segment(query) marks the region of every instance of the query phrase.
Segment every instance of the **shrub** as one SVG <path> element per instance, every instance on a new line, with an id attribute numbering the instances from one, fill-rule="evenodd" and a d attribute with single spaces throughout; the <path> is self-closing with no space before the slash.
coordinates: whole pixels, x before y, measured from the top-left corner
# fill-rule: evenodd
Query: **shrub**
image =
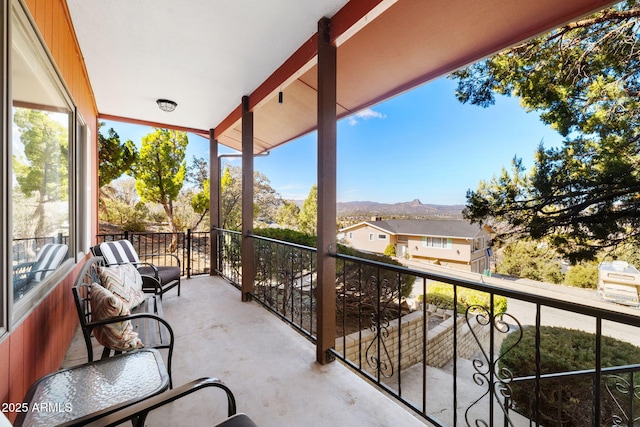
<path id="1" fill-rule="evenodd" d="M 584 288 L 597 289 L 598 269 L 597 265 L 589 264 L 577 264 L 569 269 L 565 276 L 565 284 L 571 286 Z"/>
<path id="2" fill-rule="evenodd" d="M 425 299 L 427 304 L 433 304 L 441 308 L 452 310 L 454 306 L 454 298 L 453 285 L 439 282 L 430 282 Z M 458 287 L 457 290 L 458 305 L 457 310 L 460 314 L 464 312 L 470 307 L 476 305 L 482 306 L 488 308 L 490 307 L 490 293 L 479 291 L 466 288 Z M 505 296 L 494 295 L 494 313 L 506 312 L 507 308 L 507 300 Z"/>
<path id="3" fill-rule="evenodd" d="M 280 228 L 260 228 L 253 231 L 254 234 L 260 236 L 315 248 L 317 244 L 317 240 L 316 236 L 293 230 Z M 338 253 L 377 262 L 398 266 L 403 265 L 389 256 L 366 252 L 362 252 L 338 243 L 337 248 Z M 401 275 L 402 286 L 401 295 L 406 297 L 410 295 L 416 277 L 406 274 Z M 393 283 L 397 278 L 397 274 L 382 270 L 381 279 L 386 279 Z M 362 273 L 363 277 L 369 277 L 375 273 L 378 269 L 366 267 Z M 339 269 L 338 274 L 342 273 Z M 340 269 L 340 264 L 337 268 Z"/>
<path id="4" fill-rule="evenodd" d="M 540 382 L 541 389 L 540 394 L 541 401 L 539 407 L 542 425 L 567 426 L 575 426 L 592 425 L 591 415 L 593 403 L 593 378 L 590 376 L 545 379 Z M 542 326 L 540 330 L 540 342 L 541 374 L 595 369 L 595 335 L 586 332 L 556 327 Z M 514 378 L 535 375 L 536 369 L 535 327 L 527 326 L 522 329 L 522 338 L 518 344 L 519 333 L 510 333 L 504 341 L 501 350 L 500 368 L 509 370 Z M 640 359 L 640 348 L 603 335 L 601 357 L 603 367 L 611 367 L 637 363 Z M 511 383 L 512 400 L 517 411 L 527 416 L 535 413 L 535 396 L 531 391 L 535 383 L 531 382 Z M 613 416 L 620 409 L 615 407 L 616 403 L 603 386 L 601 394 L 602 400 L 602 425 L 614 425 Z M 634 414 L 638 411 L 640 407 L 634 407 Z M 634 406 L 640 406 L 636 398 Z M 636 379 L 636 388 L 640 381 Z"/>
<path id="5" fill-rule="evenodd" d="M 391 244 L 390 244 L 385 248 L 384 255 L 395 257 L 396 255 L 396 250 L 395 245 Z"/>
<path id="6" fill-rule="evenodd" d="M 257 228 L 253 230 L 253 234 L 264 237 L 310 247 L 316 247 L 317 240 L 315 236 L 289 229 L 281 228 Z"/>
<path id="7" fill-rule="evenodd" d="M 496 268 L 497 273 L 515 277 L 526 278 L 538 281 L 545 281 L 553 283 L 561 283 L 563 279 L 562 269 L 557 260 L 556 253 L 540 245 L 540 242 L 521 240 L 508 245 L 504 248 L 502 256 Z"/>

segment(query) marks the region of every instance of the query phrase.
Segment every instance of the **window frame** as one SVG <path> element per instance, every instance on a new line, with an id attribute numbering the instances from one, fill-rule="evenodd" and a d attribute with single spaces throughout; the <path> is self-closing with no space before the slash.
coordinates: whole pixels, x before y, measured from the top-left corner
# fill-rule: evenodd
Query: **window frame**
<path id="1" fill-rule="evenodd" d="M 82 175 L 86 170 L 78 170 L 77 147 L 87 144 L 79 143 L 77 127 L 79 119 L 76 107 L 52 56 L 28 10 L 22 0 L 12 0 L 4 3 L 3 14 L 3 77 L 2 112 L 2 130 L 8 144 L 4 144 L 2 162 L 3 193 L 2 201 L 8 208 L 7 215 L 2 224 L 2 254 L 5 284 L 0 288 L 0 297 L 5 302 L 2 306 L 5 331 L 9 330 L 25 316 L 34 310 L 42 301 L 58 284 L 61 280 L 70 274 L 77 260 L 78 254 L 78 213 L 79 199 L 76 191 L 79 187 Z M 13 172 L 12 152 L 13 136 L 13 111 L 14 100 L 11 87 L 13 79 L 11 65 L 12 47 L 14 30 L 13 19 L 24 28 L 32 49 L 46 71 L 51 83 L 57 90 L 67 110 L 69 119 L 67 127 L 68 139 L 68 220 L 69 224 L 68 255 L 61 265 L 18 301 L 13 301 L 13 224 L 12 220 L 13 200 L 12 176 Z M 87 127 L 82 120 L 82 126 Z"/>
<path id="2" fill-rule="evenodd" d="M 0 286 L 0 339 L 9 330 L 10 301 L 11 297 L 8 283 L 12 283 L 11 254 L 9 250 L 9 219 L 11 215 L 11 207 L 6 203 L 10 196 L 11 178 L 10 164 L 9 160 L 11 152 L 9 143 L 1 144 L 0 175 L 0 184 L 1 188 L 0 195 L 3 204 L 8 207 L 0 213 L 2 220 L 0 226 L 0 262 L 2 269 L 2 281 L 5 285 Z M 8 76 L 9 72 L 9 52 L 10 30 L 9 26 L 11 2 L 3 2 L 0 6 L 0 52 L 1 58 L 0 65 L 1 69 L 0 74 L 0 129 L 4 141 L 10 141 L 10 109 L 8 105 L 10 97 L 10 89 Z"/>
<path id="3" fill-rule="evenodd" d="M 426 248 L 450 250 L 453 249 L 453 238 L 442 237 L 422 236 L 422 246 Z M 438 239 L 439 243 L 436 247 L 435 241 Z"/>

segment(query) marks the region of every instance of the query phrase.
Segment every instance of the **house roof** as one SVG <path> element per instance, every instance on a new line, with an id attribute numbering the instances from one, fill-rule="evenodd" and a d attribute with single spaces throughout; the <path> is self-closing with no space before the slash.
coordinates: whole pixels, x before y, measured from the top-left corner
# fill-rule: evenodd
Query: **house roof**
<path id="1" fill-rule="evenodd" d="M 343 232 L 360 227 L 366 224 L 394 235 L 405 235 L 426 236 L 456 238 L 472 238 L 478 235 L 481 230 L 485 229 L 491 233 L 491 229 L 485 225 L 472 224 L 463 220 L 381 220 L 379 221 L 367 221 L 342 229 Z"/>
<path id="2" fill-rule="evenodd" d="M 206 136 L 211 128 L 220 143 L 237 149 L 241 148 L 240 106 L 245 95 L 254 114 L 254 152 L 263 152 L 316 129 L 317 53 L 317 25 L 322 17 L 331 17 L 331 37 L 337 47 L 337 113 L 344 117 L 552 28 L 616 2 L 606 0 L 485 0 L 479 1 L 457 0 L 243 0 L 239 1 L 217 0 L 66 0 L 71 18 L 95 97 L 97 111 L 102 119 L 116 119 L 192 131 Z M 155 102 L 159 98 L 169 98 L 179 104 L 173 113 L 161 112 Z"/>

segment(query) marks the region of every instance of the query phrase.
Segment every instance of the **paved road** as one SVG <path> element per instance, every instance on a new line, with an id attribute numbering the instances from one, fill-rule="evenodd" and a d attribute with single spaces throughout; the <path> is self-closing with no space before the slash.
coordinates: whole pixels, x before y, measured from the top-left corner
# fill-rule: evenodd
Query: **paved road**
<path id="1" fill-rule="evenodd" d="M 565 301 L 569 301 L 591 307 L 597 307 L 607 310 L 620 312 L 637 316 L 640 326 L 640 309 L 602 301 L 595 290 L 577 288 L 568 286 L 535 281 L 528 279 L 516 279 L 497 276 L 486 277 L 476 273 L 465 272 L 443 267 L 416 263 L 409 263 L 409 267 L 436 273 L 442 273 L 464 279 L 479 281 L 492 285 L 527 293 Z M 593 333 L 596 327 L 594 318 L 562 310 L 545 307 L 541 307 L 541 321 L 542 325 L 562 327 L 581 330 Z M 603 324 L 603 334 L 640 346 L 640 327 L 632 326 L 606 321 Z M 535 305 L 515 298 L 508 298 L 508 313 L 519 321 L 520 325 L 535 325 Z"/>

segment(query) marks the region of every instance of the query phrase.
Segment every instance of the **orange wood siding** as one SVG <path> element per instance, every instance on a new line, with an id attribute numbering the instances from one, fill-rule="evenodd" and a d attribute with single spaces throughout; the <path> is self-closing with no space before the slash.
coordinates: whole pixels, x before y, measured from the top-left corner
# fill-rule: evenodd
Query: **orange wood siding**
<path id="1" fill-rule="evenodd" d="M 60 368 L 67 349 L 75 331 L 78 321 L 71 289 L 74 279 L 79 268 L 77 266 L 72 273 L 59 283 L 43 302 L 0 339 L 0 403 L 17 403 L 22 401 L 29 386 L 39 378 Z M 96 177 L 92 181 L 97 184 L 97 110 L 92 90 L 75 36 L 65 0 L 24 0 L 55 63 L 73 100 L 91 133 L 91 144 L 90 151 L 93 161 L 89 168 Z M 93 224 L 97 224 L 96 201 L 92 201 Z M 5 414 L 11 421 L 15 420 L 16 414 Z"/>
<path id="2" fill-rule="evenodd" d="M 61 282 L 45 299 L 42 303 L 0 342 L 0 401 L 4 403 L 18 403 L 22 401 L 29 386 L 41 377 L 60 368 L 67 349 L 76 329 L 77 323 L 77 316 L 71 289 L 77 269 Z M 13 422 L 16 414 L 4 414 Z"/>
<path id="3" fill-rule="evenodd" d="M 96 128 L 97 110 L 90 84 L 75 35 L 69 13 L 64 0 L 24 0 L 31 14 L 35 21 L 39 31 L 45 42 L 70 92 L 73 99 L 91 130 L 92 135 L 96 136 Z"/>

